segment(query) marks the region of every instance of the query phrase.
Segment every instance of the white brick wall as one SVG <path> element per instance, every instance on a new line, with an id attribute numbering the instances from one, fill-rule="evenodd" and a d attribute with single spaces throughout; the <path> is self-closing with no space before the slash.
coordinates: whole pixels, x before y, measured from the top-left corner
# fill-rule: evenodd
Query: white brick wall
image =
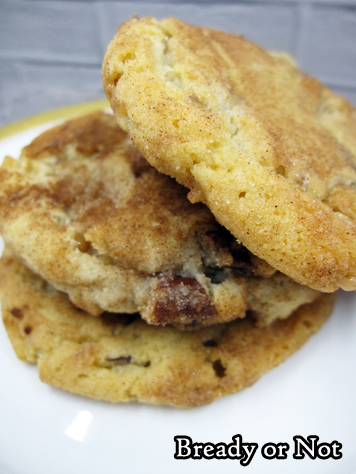
<path id="1" fill-rule="evenodd" d="M 106 47 L 119 24 L 135 13 L 141 16 L 152 15 L 160 18 L 175 16 L 186 21 L 242 34 L 266 48 L 289 51 L 295 56 L 303 70 L 317 77 L 356 105 L 356 0 L 323 0 L 232 1 L 217 2 L 195 1 L 137 2 L 102 1 L 40 0 L 0 0 L 0 125 L 45 110 L 69 104 L 103 97 L 100 72 L 102 58 Z"/>

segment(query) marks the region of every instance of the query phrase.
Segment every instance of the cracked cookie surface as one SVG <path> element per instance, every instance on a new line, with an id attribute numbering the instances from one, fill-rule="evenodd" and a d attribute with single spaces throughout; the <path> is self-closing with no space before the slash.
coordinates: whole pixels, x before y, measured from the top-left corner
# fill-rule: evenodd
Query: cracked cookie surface
<path id="1" fill-rule="evenodd" d="M 7 250 L 0 261 L 0 294 L 4 324 L 14 349 L 20 360 L 38 364 L 40 378 L 44 382 L 67 391 L 92 398 L 114 402 L 138 401 L 154 405 L 163 404 L 186 408 L 207 404 L 221 397 L 238 391 L 253 384 L 260 376 L 286 359 L 297 350 L 320 328 L 331 312 L 335 295 L 323 294 L 313 303 L 300 307 L 292 316 L 259 329 L 250 318 L 200 329 L 193 332 L 181 331 L 171 326 L 157 327 L 148 324 L 136 315 L 123 315 L 106 313 L 99 317 L 93 317 L 74 306 L 69 299 L 23 265 L 19 260 Z"/>
<path id="2" fill-rule="evenodd" d="M 160 174 L 144 160 L 118 125 L 112 115 L 98 112 L 65 123 L 42 134 L 23 150 L 19 160 L 6 158 L 0 170 L 0 231 L 6 243 L 26 265 L 58 289 L 68 294 L 73 304 L 93 315 L 99 315 L 105 311 L 134 313 L 139 311 L 146 321 L 155 325 L 173 324 L 185 330 L 244 317 L 248 309 L 254 310 L 260 324 L 288 316 L 297 306 L 314 300 L 319 295 L 316 291 L 302 287 L 285 276 L 278 274 L 267 264 L 251 254 L 217 223 L 208 209 L 202 204 L 192 204 L 186 199 L 187 190 L 168 177 Z M 255 292 L 255 284 L 264 287 L 264 292 Z M 267 298 L 272 291 L 273 298 Z"/>
<path id="3" fill-rule="evenodd" d="M 192 202 L 203 201 L 219 221 L 254 254 L 300 283 L 325 292 L 356 288 L 356 110 L 316 80 L 305 75 L 284 54 L 268 53 L 240 36 L 193 26 L 173 18 L 161 21 L 150 18 L 130 20 L 121 26 L 107 50 L 103 64 L 104 87 L 118 121 L 147 160 L 161 172 L 170 175 L 190 189 L 189 197 Z"/>

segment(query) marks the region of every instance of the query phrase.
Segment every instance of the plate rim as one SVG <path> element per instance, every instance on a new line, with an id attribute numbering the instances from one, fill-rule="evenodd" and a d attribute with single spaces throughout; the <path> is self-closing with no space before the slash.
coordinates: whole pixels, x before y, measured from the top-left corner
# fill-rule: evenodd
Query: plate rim
<path id="1" fill-rule="evenodd" d="M 73 104 L 58 108 L 53 109 L 18 120 L 5 125 L 0 128 L 0 142 L 12 136 L 37 126 L 42 125 L 53 120 L 68 118 L 68 119 L 73 118 L 108 107 L 111 107 L 107 99 L 99 99 L 96 100 Z"/>

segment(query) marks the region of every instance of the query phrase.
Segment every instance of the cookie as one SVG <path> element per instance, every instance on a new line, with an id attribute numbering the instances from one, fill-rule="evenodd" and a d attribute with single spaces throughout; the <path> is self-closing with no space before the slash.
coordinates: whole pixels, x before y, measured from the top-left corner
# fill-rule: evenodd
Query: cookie
<path id="1" fill-rule="evenodd" d="M 219 221 L 254 254 L 299 283 L 324 292 L 356 288 L 356 110 L 342 98 L 334 94 L 315 79 L 304 74 L 283 54 L 269 53 L 240 36 L 193 26 L 173 18 L 161 21 L 151 18 L 131 19 L 122 25 L 108 47 L 103 64 L 104 87 L 120 126 L 128 132 L 134 144 L 149 162 L 161 172 L 171 176 L 190 189 L 189 199 L 193 202 L 204 202 Z"/>
<path id="2" fill-rule="evenodd" d="M 250 254 L 228 231 L 218 224 L 208 209 L 202 204 L 192 204 L 186 199 L 187 190 L 168 177 L 160 174 L 144 160 L 118 125 L 112 115 L 97 112 L 67 122 L 42 134 L 23 150 L 19 160 L 6 158 L 0 170 L 0 231 L 6 243 L 27 266 L 59 290 L 67 293 L 73 304 L 96 317 L 105 311 L 124 313 L 140 312 L 146 321 L 154 325 L 174 324 L 182 329 L 189 329 L 245 317 L 247 309 L 254 310 L 260 324 L 266 324 L 275 318 L 287 317 L 299 304 L 313 301 L 318 295 L 316 291 L 302 287 L 285 276 L 277 274 L 268 264 Z M 265 294 L 255 291 L 255 285 L 265 286 Z M 269 305 L 264 304 L 271 290 L 273 294 Z"/>
<path id="3" fill-rule="evenodd" d="M 302 306 L 289 318 L 277 321 L 264 328 L 257 328 L 250 317 L 231 322 L 203 328 L 193 332 L 181 331 L 171 326 L 157 327 L 148 324 L 136 315 L 112 314 L 106 313 L 99 317 L 93 317 L 74 306 L 68 298 L 32 272 L 7 250 L 0 261 L 0 292 L 3 321 L 16 354 L 21 360 L 38 364 L 39 374 L 42 381 L 59 388 L 79 395 L 112 402 L 138 401 L 150 404 L 165 404 L 185 408 L 208 404 L 224 395 L 231 394 L 251 385 L 264 373 L 281 363 L 299 348 L 320 328 L 332 310 L 334 295 L 324 294 L 313 303 Z"/>

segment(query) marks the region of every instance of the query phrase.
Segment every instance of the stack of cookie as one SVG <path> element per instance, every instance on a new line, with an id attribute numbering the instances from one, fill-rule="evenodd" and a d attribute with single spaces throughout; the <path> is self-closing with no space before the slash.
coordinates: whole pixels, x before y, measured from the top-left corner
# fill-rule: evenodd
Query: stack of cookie
<path id="1" fill-rule="evenodd" d="M 0 171 L 0 227 L 6 246 L 0 269 L 0 288 L 4 323 L 19 359 L 38 363 L 41 380 L 71 392 L 115 402 L 137 400 L 147 403 L 190 407 L 205 404 L 249 385 L 292 354 L 316 332 L 331 313 L 336 288 L 355 289 L 356 218 L 356 132 L 355 111 L 345 101 L 300 72 L 287 55 L 269 53 L 237 36 L 191 26 L 174 19 L 159 22 L 151 18 L 130 20 L 119 29 L 106 54 L 103 67 L 104 86 L 115 116 L 100 112 L 67 122 L 43 134 L 23 149 L 19 161 L 7 157 Z"/>

